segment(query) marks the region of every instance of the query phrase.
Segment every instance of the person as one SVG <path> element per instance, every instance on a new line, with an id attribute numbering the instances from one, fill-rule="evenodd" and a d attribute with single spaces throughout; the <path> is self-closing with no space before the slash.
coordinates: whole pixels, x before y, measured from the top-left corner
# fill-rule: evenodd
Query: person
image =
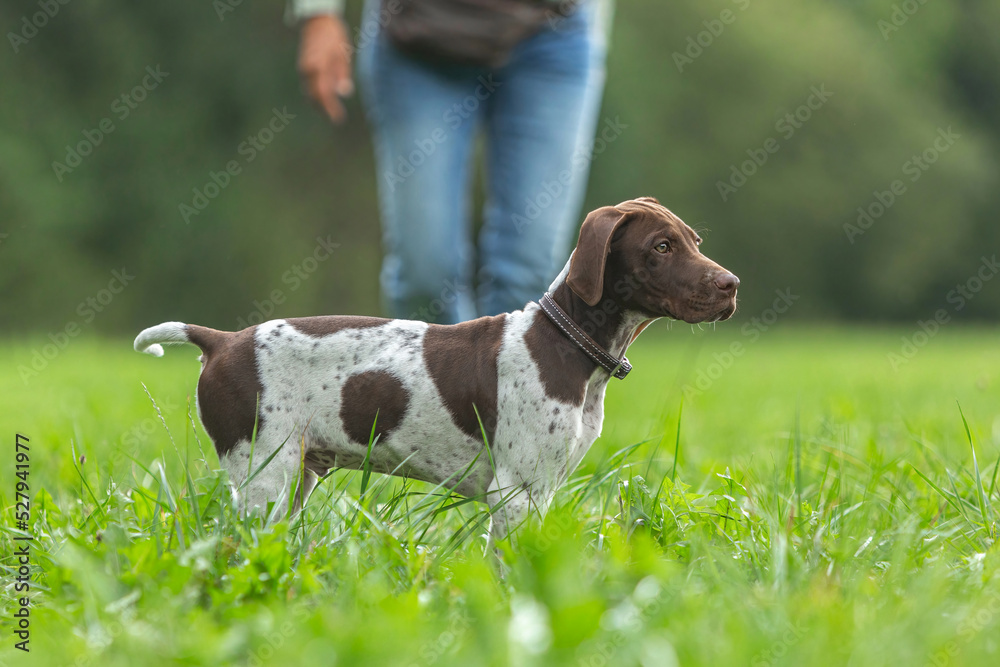
<path id="1" fill-rule="evenodd" d="M 605 31 L 611 4 L 603 0 L 563 0 L 562 13 L 552 14 L 539 30 L 516 44 L 503 64 L 488 66 L 427 59 L 402 51 L 385 32 L 401 0 L 368 0 L 354 41 L 341 17 L 343 0 L 292 0 L 289 17 L 302 27 L 298 64 L 306 92 L 335 123 L 346 118 L 342 100 L 354 91 L 350 57 L 356 54 L 362 102 L 373 134 L 384 257 L 380 277 L 384 306 L 391 317 L 453 323 L 522 308 L 528 301 L 540 298 L 567 258 L 585 190 L 604 79 Z M 480 131 L 484 140 L 485 202 L 477 242 L 473 242 L 471 201 L 477 141 Z"/>

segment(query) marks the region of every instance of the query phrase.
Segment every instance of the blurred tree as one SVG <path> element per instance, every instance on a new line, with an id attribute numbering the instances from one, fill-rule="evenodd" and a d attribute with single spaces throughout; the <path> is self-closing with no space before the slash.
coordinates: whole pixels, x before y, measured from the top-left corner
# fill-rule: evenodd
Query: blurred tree
<path id="1" fill-rule="evenodd" d="M 282 3 L 198 4 L 135 4 L 112 0 L 64 4 L 18 0 L 0 5 L 0 19 L 8 44 L 0 58 L 0 235 L 0 325 L 8 332 L 53 331 L 73 320 L 102 331 L 127 333 L 163 319 L 181 319 L 229 329 L 263 316 L 378 312 L 379 239 L 371 147 L 358 102 L 349 102 L 350 123 L 333 129 L 302 99 L 294 66 L 297 36 L 282 23 Z M 786 287 L 799 297 L 792 316 L 885 320 L 926 318 L 980 267 L 980 258 L 1000 251 L 998 165 L 1000 149 L 1000 46 L 990 30 L 1000 22 L 1000 5 L 990 0 L 927 3 L 880 0 L 682 0 L 672 3 L 628 0 L 617 3 L 601 127 L 608 130 L 595 144 L 587 207 L 651 193 L 705 233 L 706 251 L 742 277 L 742 317 L 760 313 Z M 99 292 L 123 266 L 136 278 L 89 323 L 78 307 Z M 975 295 L 961 315 L 995 319 L 1000 315 L 1000 280 Z M 359 3 L 349 4 L 349 18 L 356 27 Z"/>

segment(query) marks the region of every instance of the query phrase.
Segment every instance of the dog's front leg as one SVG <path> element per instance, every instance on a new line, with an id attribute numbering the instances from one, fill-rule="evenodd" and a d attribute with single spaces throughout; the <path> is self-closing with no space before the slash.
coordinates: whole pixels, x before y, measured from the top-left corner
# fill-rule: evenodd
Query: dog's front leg
<path id="1" fill-rule="evenodd" d="M 312 470 L 305 468 L 301 471 L 302 480 L 297 486 L 292 511 L 294 514 L 302 510 L 306 501 L 319 482 L 320 476 Z"/>
<path id="2" fill-rule="evenodd" d="M 523 522 L 527 515 L 530 503 L 528 491 L 518 482 L 514 482 L 509 476 L 498 473 L 487 490 L 487 502 L 490 508 L 490 520 L 487 549 L 495 547 L 496 542 L 504 539 Z"/>
<path id="3" fill-rule="evenodd" d="M 287 514 L 293 488 L 300 475 L 300 463 L 295 450 L 284 448 L 268 460 L 275 447 L 268 445 L 268 439 L 260 438 L 252 449 L 249 442 L 242 442 L 219 461 L 228 474 L 235 504 L 241 517 L 255 511 L 267 518 L 280 519 Z M 307 487 L 299 483 L 303 488 L 296 492 L 295 509 L 301 508 L 300 498 L 304 499 L 315 484 L 306 481 Z M 272 509 L 268 514 L 268 506 L 272 503 Z"/>
<path id="4" fill-rule="evenodd" d="M 526 520 L 530 512 L 536 511 L 540 518 L 544 516 L 555 492 L 543 483 L 534 484 L 522 480 L 520 476 L 507 474 L 499 471 L 487 491 L 487 501 L 490 507 L 491 516 L 489 529 L 488 548 L 495 546 L 496 542 L 506 538 Z"/>

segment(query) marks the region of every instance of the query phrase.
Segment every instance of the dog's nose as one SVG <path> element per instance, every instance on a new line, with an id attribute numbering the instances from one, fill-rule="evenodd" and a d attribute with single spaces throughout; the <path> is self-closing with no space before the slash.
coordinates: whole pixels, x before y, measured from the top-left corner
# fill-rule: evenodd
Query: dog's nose
<path id="1" fill-rule="evenodd" d="M 717 287 L 724 292 L 731 292 L 736 290 L 740 283 L 739 278 L 733 274 L 725 272 L 715 278 L 714 282 Z"/>

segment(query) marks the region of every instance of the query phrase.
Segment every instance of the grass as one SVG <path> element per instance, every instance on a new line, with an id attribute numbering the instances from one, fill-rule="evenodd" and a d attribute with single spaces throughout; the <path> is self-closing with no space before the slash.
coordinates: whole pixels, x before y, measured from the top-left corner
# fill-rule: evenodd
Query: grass
<path id="1" fill-rule="evenodd" d="M 636 370 L 610 387 L 604 433 L 545 518 L 522 527 L 500 561 L 483 551 L 485 510 L 426 484 L 339 471 L 323 482 L 302 515 L 267 526 L 236 516 L 215 456 L 187 400 L 198 375 L 194 348 L 171 348 L 163 360 L 136 355 L 127 342 L 75 341 L 25 386 L 17 371 L 45 341 L 9 341 L 0 348 L 0 429 L 8 458 L 0 463 L 4 608 L 0 624 L 0 663 L 49 665 L 268 664 L 411 665 L 995 665 L 1000 654 L 1000 555 L 996 546 L 1000 495 L 996 487 L 1000 439 L 1000 348 L 990 330 L 945 329 L 895 373 L 886 357 L 910 331 L 778 327 L 753 341 L 733 327 L 701 332 L 677 325 L 646 333 L 629 353 Z M 31 437 L 32 567 L 31 653 L 14 651 L 14 450 L 15 431 Z"/>

